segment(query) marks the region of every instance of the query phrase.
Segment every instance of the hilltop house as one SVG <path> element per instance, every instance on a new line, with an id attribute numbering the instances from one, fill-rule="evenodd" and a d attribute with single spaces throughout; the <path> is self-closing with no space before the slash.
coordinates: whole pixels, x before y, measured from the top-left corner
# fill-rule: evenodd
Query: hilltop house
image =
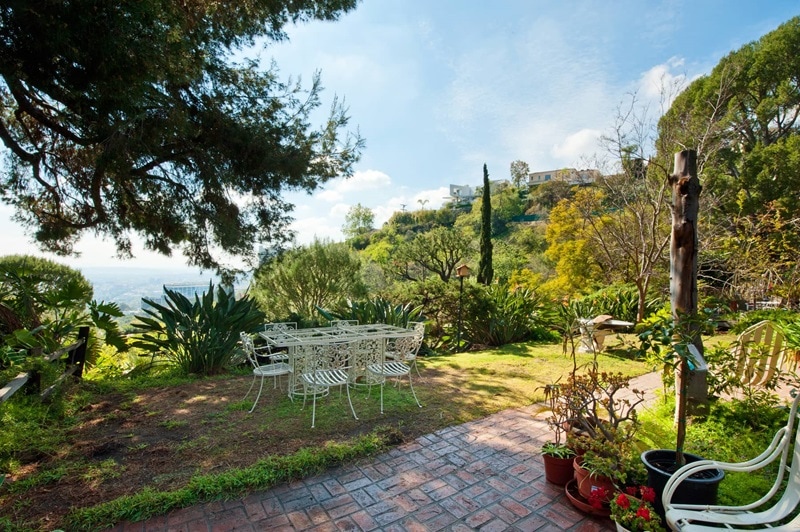
<path id="1" fill-rule="evenodd" d="M 587 169 L 578 170 L 573 168 L 563 168 L 565 169 L 552 170 L 537 172 L 532 172 L 528 174 L 527 184 L 530 186 L 535 186 L 549 181 L 553 181 L 557 180 L 566 182 L 571 185 L 587 185 L 593 183 L 600 175 L 599 170 Z"/>

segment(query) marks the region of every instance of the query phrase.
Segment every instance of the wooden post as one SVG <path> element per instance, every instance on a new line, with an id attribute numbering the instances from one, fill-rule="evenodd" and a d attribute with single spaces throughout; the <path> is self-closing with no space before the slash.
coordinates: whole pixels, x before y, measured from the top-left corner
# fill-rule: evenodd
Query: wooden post
<path id="1" fill-rule="evenodd" d="M 90 328 L 87 326 L 79 327 L 78 339 L 83 341 L 80 346 L 70 352 L 68 365 L 76 364 L 77 369 L 73 374 L 78 381 L 82 378 L 82 373 L 85 363 L 87 346 L 89 338 L 89 332 Z"/>
<path id="2" fill-rule="evenodd" d="M 699 196 L 702 188 L 697 177 L 695 150 L 685 150 L 674 155 L 675 173 L 668 178 L 672 189 L 672 227 L 670 251 L 670 288 L 673 316 L 678 318 L 679 314 L 692 315 L 697 312 L 697 254 L 698 250 L 697 225 L 699 209 Z"/>
<path id="3" fill-rule="evenodd" d="M 668 178 L 672 189 L 672 223 L 670 253 L 670 293 L 677 342 L 689 341 L 693 348 L 684 350 L 684 354 L 691 353 L 696 360 L 690 361 L 681 356 L 676 383 L 676 411 L 675 416 L 678 432 L 678 454 L 679 466 L 682 456 L 682 443 L 685 437 L 687 410 L 699 410 L 707 401 L 707 390 L 705 362 L 702 358 L 703 349 L 701 334 L 701 324 L 696 320 L 698 295 L 697 282 L 697 262 L 698 248 L 697 225 L 699 214 L 699 198 L 702 188 L 697 177 L 696 154 L 695 150 L 685 150 L 674 155 L 674 174 Z"/>
<path id="4" fill-rule="evenodd" d="M 29 372 L 28 385 L 23 392 L 26 394 L 40 394 L 42 384 L 41 373 L 36 369 L 34 369 Z M 30 349 L 29 350 L 29 356 L 33 358 L 36 357 L 41 358 L 43 353 L 43 347 L 35 347 Z"/>

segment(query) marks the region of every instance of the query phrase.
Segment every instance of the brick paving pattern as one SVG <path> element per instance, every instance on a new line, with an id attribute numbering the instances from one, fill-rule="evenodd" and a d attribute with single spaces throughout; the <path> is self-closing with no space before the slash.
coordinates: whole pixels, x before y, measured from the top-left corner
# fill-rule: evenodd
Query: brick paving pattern
<path id="1" fill-rule="evenodd" d="M 252 494 L 242 500 L 218 501 L 179 510 L 143 522 L 118 524 L 114 532 L 208 531 L 454 531 L 574 531 L 589 532 L 614 530 L 611 520 L 591 517 L 575 509 L 566 497 L 563 488 L 545 482 L 539 448 L 551 435 L 546 423 L 534 414 L 540 407 L 534 406 L 504 411 L 479 420 L 447 428 L 422 437 L 370 459 L 332 469 L 326 473 Z"/>

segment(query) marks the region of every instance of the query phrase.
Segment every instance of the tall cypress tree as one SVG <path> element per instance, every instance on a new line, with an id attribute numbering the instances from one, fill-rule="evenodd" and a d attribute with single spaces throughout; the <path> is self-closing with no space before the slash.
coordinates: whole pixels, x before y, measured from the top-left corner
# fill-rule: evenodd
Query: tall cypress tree
<path id="1" fill-rule="evenodd" d="M 493 277 L 492 258 L 491 223 L 491 194 L 489 180 L 489 176 L 486 164 L 483 165 L 483 190 L 481 212 L 480 257 L 479 268 L 477 276 L 477 281 L 488 286 L 491 282 Z"/>

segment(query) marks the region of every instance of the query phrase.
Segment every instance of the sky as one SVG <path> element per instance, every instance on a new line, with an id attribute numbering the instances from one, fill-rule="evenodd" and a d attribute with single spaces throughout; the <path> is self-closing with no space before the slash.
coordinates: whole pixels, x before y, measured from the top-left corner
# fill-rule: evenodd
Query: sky
<path id="1" fill-rule="evenodd" d="M 335 95 L 349 107 L 350 129 L 358 129 L 367 144 L 351 178 L 331 181 L 311 195 L 291 191 L 283 196 L 295 206 L 293 216 L 298 245 L 318 239 L 343 240 L 341 230 L 347 210 L 359 203 L 373 210 L 378 228 L 396 211 L 439 208 L 446 200 L 450 184 L 480 186 L 485 163 L 492 179 L 508 179 L 511 161 L 524 160 L 534 172 L 568 167 L 585 168 L 588 160 L 603 150 L 597 140 L 613 126 L 618 110 L 635 93 L 638 100 L 658 110 L 661 85 L 689 81 L 709 72 L 723 56 L 758 38 L 800 13 L 797 0 L 615 0 L 610 2 L 566 0 L 367 0 L 335 22 L 313 22 L 287 28 L 289 41 L 258 48 L 251 53 L 267 63 L 274 58 L 284 79 L 299 77 L 308 87 L 314 73 L 320 71 L 324 90 L 317 124 L 321 124 Z M 79 242 L 80 258 L 58 258 L 39 252 L 23 229 L 11 221 L 11 208 L 0 204 L 0 232 L 4 233 L 5 253 L 26 253 L 49 257 L 77 268 L 103 266 L 185 269 L 186 261 L 178 252 L 169 259 L 135 247 L 136 260 L 117 260 L 111 242 L 88 235 Z"/>

